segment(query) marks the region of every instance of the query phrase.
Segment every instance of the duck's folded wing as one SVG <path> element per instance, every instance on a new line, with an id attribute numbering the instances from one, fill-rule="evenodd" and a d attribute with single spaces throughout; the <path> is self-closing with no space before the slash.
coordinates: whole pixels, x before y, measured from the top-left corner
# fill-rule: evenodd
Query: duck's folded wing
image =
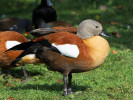
<path id="1" fill-rule="evenodd" d="M 31 34 L 36 37 L 40 37 L 46 35 L 57 32 L 53 29 L 51 28 L 38 28 L 40 29 L 36 29 L 29 32 L 28 34 Z"/>
<path id="2" fill-rule="evenodd" d="M 34 42 L 32 41 L 28 41 L 30 42 L 25 42 L 14 46 L 11 48 L 10 48 L 4 52 L 7 52 L 11 50 L 17 50 L 15 51 L 21 50 L 25 50 L 30 47 L 30 46 L 34 44 Z"/>
<path id="3" fill-rule="evenodd" d="M 71 44 L 67 44 L 57 45 L 54 43 L 51 45 L 56 48 L 61 54 L 62 55 L 73 58 L 77 58 L 79 54 L 79 49 L 77 45 Z"/>
<path id="4" fill-rule="evenodd" d="M 36 37 L 39 37 L 53 33 L 62 32 L 69 32 L 75 34 L 77 33 L 77 28 L 73 27 L 57 26 L 59 27 L 44 28 L 35 29 L 35 30 L 29 32 L 28 34 L 31 34 Z"/>
<path id="5" fill-rule="evenodd" d="M 43 37 L 48 40 L 51 45 L 51 47 L 53 47 L 57 49 L 61 54 L 62 55 L 73 58 L 77 58 L 79 54 L 79 48 L 78 46 L 83 43 L 81 43 L 82 41 L 79 37 L 74 34 L 67 32 L 57 32 L 59 33 L 51 34 L 50 34 Z"/>
<path id="6" fill-rule="evenodd" d="M 29 54 L 36 54 L 37 50 L 40 48 L 45 47 L 50 48 L 48 49 L 54 52 L 60 53 L 63 56 L 65 56 L 73 58 L 77 58 L 79 55 L 80 51 L 79 48 L 81 44 L 82 46 L 82 41 L 83 43 L 82 39 L 81 39 L 74 34 L 66 32 L 58 32 L 60 33 L 56 33 L 43 36 L 32 41 L 23 43 L 16 46 L 12 48 L 9 49 L 12 50 L 24 50 L 24 52 L 19 55 L 15 61 L 13 63 L 17 62 L 18 61 L 23 57 Z"/>

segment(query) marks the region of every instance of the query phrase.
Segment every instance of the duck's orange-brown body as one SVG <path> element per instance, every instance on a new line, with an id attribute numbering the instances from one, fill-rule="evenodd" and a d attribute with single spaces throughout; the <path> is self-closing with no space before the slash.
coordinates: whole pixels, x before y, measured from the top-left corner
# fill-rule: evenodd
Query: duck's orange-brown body
<path id="1" fill-rule="evenodd" d="M 66 32 L 75 33 L 77 32 L 77 28 L 73 27 L 61 26 L 57 26 L 59 27 L 53 27 L 50 29 L 54 29 L 56 33 L 57 32 L 64 32 L 62 31 Z"/>
<path id="2" fill-rule="evenodd" d="M 43 60 L 49 67 L 52 70 L 58 71 L 66 75 L 68 75 L 70 72 L 75 73 L 87 71 L 95 68 L 102 64 L 105 59 L 108 55 L 109 51 L 109 45 L 107 41 L 103 38 L 99 36 L 95 36 L 91 38 L 83 40 L 74 34 L 66 32 L 57 32 L 59 33 L 51 34 L 50 34 L 44 37 L 41 37 L 33 41 L 39 41 L 44 38 L 45 39 L 49 41 L 51 43 L 55 43 L 57 45 L 69 44 L 73 44 L 78 46 L 80 52 L 78 57 L 76 58 L 72 58 L 61 55 L 60 54 L 55 52 L 48 49 L 47 48 L 44 52 L 42 48 L 42 52 L 41 52 L 37 54 L 41 60 Z"/>
<path id="3" fill-rule="evenodd" d="M 44 36 L 38 38 L 29 43 L 31 43 L 30 47 L 28 43 L 27 43 L 23 44 L 29 46 L 28 49 L 25 49 L 27 53 L 26 55 L 32 51 L 36 56 L 38 58 L 46 64 L 48 65 L 48 69 L 61 72 L 63 75 L 63 80 L 64 84 L 63 95 L 65 96 L 69 93 L 73 93 L 72 90 L 72 73 L 78 73 L 88 71 L 96 68 L 100 66 L 104 61 L 107 56 L 108 56 L 110 47 L 107 41 L 98 34 L 100 34 L 104 36 L 107 36 L 102 29 L 102 25 L 99 22 L 89 19 L 82 21 L 79 25 L 78 29 L 75 31 L 78 33 L 74 34 L 73 34 L 70 28 L 66 29 L 62 27 L 62 31 L 60 31 L 61 27 L 60 28 L 50 29 L 48 28 L 48 32 L 49 30 L 52 32 L 50 33 L 49 31 L 46 35 L 45 33 L 47 30 L 40 31 L 40 33 L 44 31 L 44 35 Z M 68 77 L 68 86 L 67 83 L 67 75 Z M 38 31 L 39 32 L 38 30 L 35 30 L 33 33 Z M 19 49 L 19 46 L 15 48 Z M 20 45 L 20 47 L 22 46 L 24 45 Z M 47 44 L 47 45 L 45 44 L 46 42 Z M 14 48 L 12 50 L 16 49 Z M 66 31 L 69 30 L 71 31 Z"/>
<path id="4" fill-rule="evenodd" d="M 7 50 L 6 43 L 8 41 L 17 41 L 21 43 L 26 42 L 28 42 L 28 39 L 21 34 L 18 33 L 13 31 L 3 31 L 5 32 L 0 32 L 0 67 L 6 70 L 10 69 L 11 68 L 15 66 L 10 66 L 11 62 L 16 59 L 16 57 L 22 53 L 22 51 L 11 51 L 13 50 L 6 52 L 5 51 Z"/>

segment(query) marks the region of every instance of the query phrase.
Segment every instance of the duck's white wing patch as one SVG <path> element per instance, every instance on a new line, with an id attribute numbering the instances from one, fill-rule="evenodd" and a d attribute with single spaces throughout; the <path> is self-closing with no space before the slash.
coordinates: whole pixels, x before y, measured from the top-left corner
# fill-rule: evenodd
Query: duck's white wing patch
<path id="1" fill-rule="evenodd" d="M 22 44 L 20 42 L 16 41 L 7 41 L 6 44 L 5 44 L 7 49 L 9 49 L 19 44 Z"/>
<path id="2" fill-rule="evenodd" d="M 61 45 L 57 45 L 54 43 L 53 42 L 52 46 L 56 47 L 60 52 L 62 55 L 74 58 L 77 58 L 79 54 L 79 49 L 77 45 L 67 44 Z"/>

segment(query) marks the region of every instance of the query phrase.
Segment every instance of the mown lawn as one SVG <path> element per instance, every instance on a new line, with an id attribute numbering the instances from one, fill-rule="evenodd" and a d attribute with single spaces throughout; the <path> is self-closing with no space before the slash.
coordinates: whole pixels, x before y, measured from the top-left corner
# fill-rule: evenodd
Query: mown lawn
<path id="1" fill-rule="evenodd" d="M 32 65 L 33 64 L 26 65 L 28 76 L 29 74 L 29 79 L 27 83 L 20 83 L 21 80 L 23 80 L 23 75 L 22 71 L 20 67 L 12 69 L 11 72 L 13 76 L 2 73 L 0 76 L 0 100 L 70 100 L 68 99 L 76 100 L 74 99 L 81 100 L 132 100 L 133 96 L 133 18 L 132 11 L 133 7 L 132 5 L 133 1 L 131 0 L 72 0 L 52 0 L 58 15 L 58 20 L 63 20 L 68 22 L 77 27 L 80 22 L 85 19 L 89 18 L 101 21 L 103 25 L 104 30 L 112 36 L 110 38 L 106 38 L 109 42 L 111 48 L 110 53 L 108 57 L 104 63 L 98 68 L 94 70 L 85 73 L 73 74 L 73 90 L 80 93 L 83 92 L 83 94 L 79 95 L 73 95 L 71 94 L 66 97 L 62 96 L 63 83 L 62 82 L 62 76 L 60 73 L 47 70 L 46 66 L 42 64 Z M 4 16 L 9 17 L 19 17 L 23 18 L 25 17 L 31 19 L 32 9 L 38 5 L 39 1 L 38 0 L 36 5 L 35 0 L 0 0 L 0 17 Z M 103 10 L 98 9 L 102 4 L 107 8 Z"/>

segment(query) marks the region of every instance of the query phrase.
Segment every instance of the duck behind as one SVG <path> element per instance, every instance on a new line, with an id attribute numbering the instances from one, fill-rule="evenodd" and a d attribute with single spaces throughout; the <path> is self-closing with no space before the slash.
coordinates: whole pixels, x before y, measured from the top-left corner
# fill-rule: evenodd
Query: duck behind
<path id="1" fill-rule="evenodd" d="M 31 51 L 35 53 L 37 58 L 38 58 L 42 61 L 47 65 L 48 65 L 48 69 L 55 71 L 61 72 L 63 75 L 63 80 L 64 84 L 63 95 L 65 96 L 69 93 L 73 93 L 72 90 L 72 82 L 71 84 L 72 78 L 72 73 L 78 73 L 88 71 L 96 68 L 100 66 L 104 61 L 108 55 L 109 53 L 109 45 L 107 41 L 98 34 L 103 34 L 106 36 L 104 32 L 102 30 L 102 26 L 99 22 L 89 19 L 87 20 L 85 20 L 79 24 L 79 26 L 77 30 L 77 34 L 76 35 L 69 32 L 64 32 L 66 31 L 59 32 L 52 34 L 47 34 L 43 36 L 32 41 L 32 42 L 28 49 L 25 50 L 26 53 L 25 54 L 31 53 Z M 20 45 L 18 46 L 11 48 L 13 49 L 19 49 L 23 46 Z M 17 63 L 19 61 L 15 60 L 17 61 L 13 61 L 13 63 Z M 67 84 L 67 75 L 68 77 L 68 87 Z M 46 43 L 47 41 L 47 45 L 46 47 Z M 30 48 L 33 47 L 35 48 Z M 45 40 L 45 44 L 44 42 Z M 40 47 L 39 45 L 40 43 Z"/>
<path id="2" fill-rule="evenodd" d="M 39 28 L 43 28 L 46 24 L 47 23 L 52 22 L 57 20 L 57 16 L 56 12 L 52 6 L 53 5 L 50 0 L 41 0 L 41 4 L 36 8 L 33 10 L 32 15 L 32 22 L 35 27 L 35 29 Z"/>
<path id="3" fill-rule="evenodd" d="M 8 69 L 9 68 L 10 69 L 11 68 L 10 65 L 11 62 L 16 59 L 16 57 L 22 53 L 22 51 L 10 51 L 5 53 L 4 51 L 5 51 L 10 48 L 21 43 L 28 42 L 28 39 L 26 38 L 22 35 L 16 32 L 12 31 L 3 31 L 5 32 L 0 32 L 0 49 L 1 47 L 0 52 L 0 57 L 1 55 L 0 60 L 0 67 L 3 68 Z M 5 63 L 6 62 L 8 63 Z"/>
<path id="4" fill-rule="evenodd" d="M 0 31 L 15 31 L 21 33 L 25 31 L 28 32 L 32 30 L 32 24 L 30 20 L 25 18 L 23 19 L 15 17 L 10 17 L 12 18 L 7 18 L 0 21 Z"/>
<path id="5" fill-rule="evenodd" d="M 2 31 L 4 32 L 0 32 L 0 68 L 3 70 L 9 71 L 11 68 L 19 66 L 20 65 L 13 65 L 12 67 L 11 62 L 13 61 L 24 51 L 20 50 L 22 51 L 15 51 L 13 50 L 5 52 L 7 50 L 11 48 L 16 45 L 26 42 L 28 42 L 28 39 L 24 36 L 21 34 L 17 32 L 11 31 Z M 26 61 L 28 60 L 28 64 L 29 63 L 35 60 L 32 60 L 32 59 L 34 56 L 33 57 L 30 55 L 25 57 Z M 21 66 L 23 70 L 25 78 L 25 82 L 27 79 L 27 74 L 23 63 Z"/>

